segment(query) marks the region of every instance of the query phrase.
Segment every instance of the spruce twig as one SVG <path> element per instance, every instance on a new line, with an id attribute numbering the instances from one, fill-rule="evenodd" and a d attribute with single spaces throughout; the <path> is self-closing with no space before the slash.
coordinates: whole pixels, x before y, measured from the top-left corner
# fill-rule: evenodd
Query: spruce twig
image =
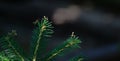
<path id="1" fill-rule="evenodd" d="M 46 53 L 45 51 L 46 49 L 44 45 L 48 45 L 46 44 L 45 44 L 47 39 L 48 39 L 49 36 L 50 38 L 52 33 L 53 35 L 53 27 L 51 23 L 52 22 L 49 22 L 47 17 L 44 16 L 41 21 L 37 20 L 34 22 L 33 22 L 36 26 L 36 27 L 33 31 L 32 41 L 31 39 L 30 43 L 31 41 L 30 47 L 31 53 L 30 51 L 30 56 L 27 56 L 21 52 L 21 49 L 16 42 L 14 38 L 14 36 L 17 36 L 17 34 L 15 30 L 11 30 L 13 31 L 4 36 L 0 38 L 0 43 L 3 49 L 3 51 L 0 51 L 0 61 L 51 61 L 58 56 L 62 55 L 60 54 L 65 54 L 67 52 L 72 50 L 76 48 L 79 48 L 79 43 L 80 45 L 81 41 L 74 33 L 73 31 L 72 34 L 70 36 L 65 42 L 58 46 L 47 54 Z M 80 57 L 79 57 L 75 57 L 70 60 L 71 61 L 80 61 L 84 59 Z"/>
<path id="2" fill-rule="evenodd" d="M 45 57 L 46 61 L 50 61 L 51 60 L 57 56 L 63 53 L 64 54 L 67 49 L 67 53 L 69 50 L 70 49 L 79 47 L 78 44 L 82 42 L 78 39 L 79 38 L 75 36 L 74 33 L 75 32 L 72 32 L 71 37 L 66 40 L 68 41 L 66 41 L 61 45 L 57 47 L 51 52 L 50 53 L 46 59 Z"/>
<path id="3" fill-rule="evenodd" d="M 35 38 L 32 39 L 35 40 L 36 38 L 36 41 L 34 45 L 36 46 L 32 49 L 34 49 L 33 58 L 32 57 L 33 60 L 31 61 L 36 61 L 36 60 L 38 53 L 39 49 L 44 46 L 40 45 L 42 42 L 42 41 L 46 41 L 42 39 L 45 38 L 49 36 L 49 34 L 52 34 L 54 32 L 50 29 L 52 29 L 52 25 L 51 24 L 48 20 L 48 17 L 47 19 L 44 15 L 44 17 L 41 21 L 40 23 L 37 19 L 34 23 L 35 24 L 38 26 L 36 30 L 35 28 L 35 31 L 32 32 L 36 33 L 32 36 Z M 38 36 L 36 37 L 33 36 Z M 41 48 L 41 50 L 42 50 L 42 49 Z"/>
<path id="4" fill-rule="evenodd" d="M 16 46 L 12 44 L 14 44 L 14 40 L 13 37 L 16 36 L 17 36 L 17 34 L 15 30 L 11 30 L 13 31 L 7 34 L 9 35 L 4 36 L 2 41 L 6 43 L 5 45 L 7 48 L 8 49 L 9 49 L 14 52 L 16 56 L 17 56 L 22 60 L 20 61 L 25 61 L 23 57 L 17 50 L 15 47 Z"/>

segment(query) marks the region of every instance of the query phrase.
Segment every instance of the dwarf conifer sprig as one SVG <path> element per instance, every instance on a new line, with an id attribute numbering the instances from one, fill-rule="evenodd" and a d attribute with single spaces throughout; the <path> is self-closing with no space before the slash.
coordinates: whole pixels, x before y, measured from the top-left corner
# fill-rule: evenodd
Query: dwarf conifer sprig
<path id="1" fill-rule="evenodd" d="M 82 43 L 81 42 L 81 41 L 76 35 L 75 36 L 73 31 L 71 35 L 65 42 L 64 42 L 57 47 L 51 51 L 47 53 L 46 52 L 46 48 L 47 50 L 46 46 L 49 45 L 45 43 L 47 43 L 47 39 L 50 39 L 47 37 L 51 37 L 51 34 L 53 34 L 53 27 L 50 21 L 47 20 L 49 19 L 44 16 L 45 17 L 41 19 L 43 20 L 36 20 L 34 23 L 36 27 L 35 28 L 33 31 L 33 34 L 30 46 L 30 51 L 32 52 L 28 53 L 31 55 L 27 55 L 26 57 L 26 55 L 23 51 L 21 47 L 19 45 L 15 40 L 16 40 L 15 37 L 17 34 L 15 30 L 11 30 L 13 31 L 9 33 L 8 34 L 1 37 L 0 40 L 0 47 L 2 47 L 2 51 L 0 51 L 0 61 L 52 61 L 57 57 L 63 55 L 69 51 L 74 50 L 76 48 L 80 48 L 78 44 Z M 74 57 L 74 58 L 69 61 L 80 61 L 83 59 L 80 57 Z"/>
<path id="2" fill-rule="evenodd" d="M 41 55 L 46 52 L 44 51 L 46 50 L 44 45 L 47 45 L 45 44 L 47 37 L 50 37 L 53 32 L 52 28 L 53 28 L 52 24 L 50 24 L 52 23 L 47 20 L 49 19 L 44 16 L 44 19 L 43 17 L 41 21 L 37 20 L 33 23 L 37 26 L 33 31 L 32 41 L 31 45 L 32 49 L 31 48 L 32 57 L 32 61 L 36 61 L 38 56 L 39 58 L 43 56 Z"/>
<path id="3" fill-rule="evenodd" d="M 82 42 L 78 39 L 79 38 L 75 36 L 73 31 L 71 37 L 67 39 L 64 43 L 57 47 L 55 49 L 48 53 L 48 55 L 43 59 L 46 61 L 51 61 L 56 57 L 62 54 L 64 54 L 69 51 L 70 51 L 75 48 L 78 48 L 80 46 L 78 44 Z"/>
<path id="4" fill-rule="evenodd" d="M 0 43 L 2 44 L 1 47 L 5 50 L 3 50 L 6 55 L 6 57 L 10 57 L 9 58 L 14 56 L 14 57 L 13 61 L 15 58 L 15 61 L 17 57 L 18 60 L 24 61 L 24 59 L 22 55 L 22 53 L 20 47 L 18 47 L 18 43 L 15 41 L 14 36 L 18 35 L 17 34 L 15 30 L 11 30 L 13 31 L 4 36 L 0 39 Z"/>

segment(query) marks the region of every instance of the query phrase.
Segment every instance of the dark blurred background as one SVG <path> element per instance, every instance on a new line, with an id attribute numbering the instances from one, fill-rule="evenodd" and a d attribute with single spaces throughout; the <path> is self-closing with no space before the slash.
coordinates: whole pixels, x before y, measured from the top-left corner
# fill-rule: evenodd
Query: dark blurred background
<path id="1" fill-rule="evenodd" d="M 37 19 L 41 19 L 43 16 L 47 16 L 49 19 L 49 20 L 53 22 L 54 29 L 55 33 L 53 35 L 49 44 L 49 45 L 48 49 L 52 49 L 52 47 L 56 47 L 56 46 L 64 41 L 70 36 L 71 32 L 75 32 L 76 35 L 81 39 L 82 43 L 81 45 L 80 43 L 81 49 L 78 49 L 69 54 L 68 54 L 64 57 L 59 58 L 55 61 L 67 61 L 71 58 L 75 56 L 80 54 L 84 56 L 83 58 L 86 59 L 83 61 L 120 61 L 120 17 L 120 1 L 118 0 L 0 0 L 0 35 L 7 32 L 13 30 L 11 29 L 16 29 L 18 33 L 19 38 L 21 45 L 27 52 L 29 49 L 29 42 L 31 39 L 32 31 L 34 27 L 33 23 L 31 23 Z"/>

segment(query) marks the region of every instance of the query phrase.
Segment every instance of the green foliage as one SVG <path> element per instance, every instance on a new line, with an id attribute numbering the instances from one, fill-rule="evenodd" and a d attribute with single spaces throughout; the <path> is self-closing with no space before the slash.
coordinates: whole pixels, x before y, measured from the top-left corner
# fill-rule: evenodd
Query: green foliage
<path id="1" fill-rule="evenodd" d="M 68 52 L 73 49 L 75 48 L 79 48 L 78 44 L 82 42 L 78 39 L 79 38 L 75 36 L 74 33 L 75 32 L 73 32 L 70 38 L 69 38 L 63 43 L 50 52 L 49 52 L 47 56 L 46 54 L 46 58 L 45 56 L 44 61 L 49 61 L 54 59 L 55 57 L 63 55 L 67 52 Z"/>
<path id="2" fill-rule="evenodd" d="M 68 53 L 68 51 L 74 50 L 76 48 L 80 48 L 79 45 L 81 43 L 81 39 L 80 41 L 79 38 L 74 35 L 74 32 L 72 32 L 71 36 L 64 42 L 55 48 L 51 51 L 46 54 L 46 48 L 47 44 L 45 44 L 49 42 L 46 40 L 50 38 L 47 37 L 51 37 L 51 34 L 53 34 L 53 27 L 51 23 L 51 22 L 48 21 L 48 18 L 44 17 L 41 21 L 37 20 L 34 23 L 36 27 L 33 31 L 32 41 L 31 39 L 30 43 L 31 41 L 30 46 L 30 52 L 29 54 L 31 55 L 26 55 L 22 48 L 20 47 L 18 43 L 17 44 L 15 37 L 16 39 L 17 34 L 15 30 L 12 30 L 12 32 L 7 34 L 7 35 L 2 36 L 0 39 L 0 44 L 2 45 L 0 45 L 2 49 L 2 51 L 0 51 L 0 61 L 53 61 L 56 57 L 61 56 L 62 56 L 66 53 Z M 83 59 L 80 57 L 74 57 L 74 58 L 69 61 L 80 61 Z"/>
<path id="3" fill-rule="evenodd" d="M 1 52 L 0 55 L 0 60 L 3 61 L 10 61 L 8 57 L 4 55 L 6 54 L 3 52 Z"/>
<path id="4" fill-rule="evenodd" d="M 68 61 L 83 61 L 83 58 L 81 56 L 77 56 L 75 57 L 74 57 Z"/>
<path id="5" fill-rule="evenodd" d="M 31 48 L 32 52 L 31 52 L 33 57 L 32 58 L 33 61 L 36 61 L 37 56 L 40 56 L 38 58 L 40 59 L 42 55 L 42 53 L 45 53 L 46 49 L 45 51 L 46 48 L 45 47 L 46 43 L 45 45 L 46 41 L 46 38 L 51 36 L 51 35 L 53 32 L 52 28 L 54 27 L 52 26 L 51 21 L 50 23 L 46 17 L 44 17 L 41 21 L 40 23 L 37 19 L 36 22 L 33 23 L 38 26 L 34 29 L 33 34 L 32 40 L 31 43 L 32 41 L 31 46 L 32 50 Z"/>
<path id="6" fill-rule="evenodd" d="M 12 32 L 7 34 L 8 35 L 6 35 L 2 37 L 1 37 L 0 41 L 1 47 L 3 50 L 3 51 L 6 55 L 8 57 L 13 60 L 22 61 L 24 61 L 24 54 L 22 54 L 22 50 L 20 48 L 18 44 L 15 40 L 14 38 L 17 34 L 15 30 L 12 30 Z"/>

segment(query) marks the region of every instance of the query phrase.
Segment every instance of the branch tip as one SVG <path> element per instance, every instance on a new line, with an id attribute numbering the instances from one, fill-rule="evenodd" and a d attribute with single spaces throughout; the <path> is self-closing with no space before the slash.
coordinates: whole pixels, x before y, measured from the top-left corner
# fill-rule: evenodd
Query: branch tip
<path id="1" fill-rule="evenodd" d="M 72 32 L 71 37 L 75 36 L 74 32 Z"/>

